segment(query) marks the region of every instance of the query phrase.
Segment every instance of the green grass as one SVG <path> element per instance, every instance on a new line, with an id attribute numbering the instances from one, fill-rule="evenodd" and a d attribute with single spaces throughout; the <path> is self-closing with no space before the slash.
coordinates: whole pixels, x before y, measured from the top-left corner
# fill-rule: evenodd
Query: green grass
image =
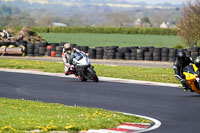
<path id="1" fill-rule="evenodd" d="M 133 116 L 125 115 L 120 113 L 94 108 L 89 108 L 76 106 L 70 107 L 72 106 L 67 106 L 57 103 L 47 103 L 39 102 L 24 100 L 17 100 L 4 98 L 0 98 L 0 133 L 3 133 L 7 132 L 11 133 L 18 132 L 20 133 L 26 131 L 40 130 L 41 132 L 58 131 L 85 131 L 89 129 L 100 129 L 113 128 L 124 122 L 130 122 L 139 123 L 141 122 L 150 123 L 150 121 L 145 119 Z"/>
<path id="2" fill-rule="evenodd" d="M 93 65 L 95 70 L 96 71 L 98 76 L 111 77 L 115 78 L 130 79 L 136 80 L 153 81 L 157 82 L 174 83 L 180 83 L 175 79 L 174 74 L 174 70 L 171 68 L 145 68 L 141 67 L 123 66 L 117 66 L 99 65 Z M 40 70 L 45 72 L 62 73 L 64 72 L 64 67 L 63 63 L 49 62 L 35 61 L 25 60 L 5 59 L 0 59 L 0 68 L 6 68 L 21 69 L 25 69 Z"/>
<path id="3" fill-rule="evenodd" d="M 181 45 L 183 45 L 181 39 L 178 37 L 174 35 L 149 35 L 137 34 L 133 35 L 119 34 L 104 34 L 80 33 L 40 33 L 40 35 L 49 42 L 53 42 L 57 43 L 62 42 L 68 42 L 77 44 L 81 46 L 88 46 L 92 47 L 101 46 L 118 46 L 122 47 L 127 46 L 146 46 L 165 47 L 173 47 L 178 44 Z"/>

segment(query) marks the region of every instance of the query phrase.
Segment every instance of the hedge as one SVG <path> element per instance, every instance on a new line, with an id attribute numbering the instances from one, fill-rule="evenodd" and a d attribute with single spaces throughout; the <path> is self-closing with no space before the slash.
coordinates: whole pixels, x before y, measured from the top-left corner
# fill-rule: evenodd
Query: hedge
<path id="1" fill-rule="evenodd" d="M 174 28 L 169 29 L 153 28 L 133 28 L 127 27 L 123 28 L 115 27 L 39 27 L 33 26 L 35 27 L 31 27 L 32 31 L 40 33 L 46 33 L 50 32 L 55 33 L 98 33 L 115 34 L 145 34 L 162 35 L 175 35 L 177 34 L 177 30 Z M 23 27 L 11 27 L 17 30 L 19 30 Z M 3 29 L 2 26 L 0 29 Z"/>

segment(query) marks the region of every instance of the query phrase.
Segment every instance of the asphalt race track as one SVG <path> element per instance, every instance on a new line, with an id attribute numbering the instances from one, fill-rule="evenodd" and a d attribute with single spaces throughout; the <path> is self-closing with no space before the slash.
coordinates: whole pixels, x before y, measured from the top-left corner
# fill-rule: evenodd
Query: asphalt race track
<path id="1" fill-rule="evenodd" d="M 17 73 L 9 72 L 4 72 L 0 71 L 0 97 L 15 98 L 23 98 L 27 100 L 37 100 L 47 102 L 56 102 L 61 103 L 67 105 L 75 105 L 91 107 L 96 107 L 123 112 L 136 114 L 151 117 L 161 121 L 162 125 L 157 129 L 149 132 L 156 133 L 200 133 L 200 95 L 189 92 L 183 92 L 182 88 L 165 87 L 123 83 L 116 83 L 101 81 L 99 83 L 89 82 L 80 82 L 78 79 L 38 75 Z"/>

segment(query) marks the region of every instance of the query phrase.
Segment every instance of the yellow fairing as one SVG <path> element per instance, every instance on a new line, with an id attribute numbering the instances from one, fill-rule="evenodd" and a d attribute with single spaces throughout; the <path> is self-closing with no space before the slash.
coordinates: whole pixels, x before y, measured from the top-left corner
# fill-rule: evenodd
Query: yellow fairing
<path id="1" fill-rule="evenodd" d="M 193 81 L 194 80 L 195 81 L 196 80 L 196 76 L 190 73 L 184 72 L 182 73 L 184 74 L 187 81 Z"/>
<path id="2" fill-rule="evenodd" d="M 195 73 L 198 69 L 194 63 L 193 66 Z"/>
<path id="3" fill-rule="evenodd" d="M 198 89 L 197 88 L 194 83 L 195 83 L 196 79 L 196 76 L 193 74 L 185 72 L 182 73 L 184 74 L 188 84 L 193 91 L 200 94 L 200 90 Z M 194 69 L 195 69 L 195 68 L 194 67 Z"/>

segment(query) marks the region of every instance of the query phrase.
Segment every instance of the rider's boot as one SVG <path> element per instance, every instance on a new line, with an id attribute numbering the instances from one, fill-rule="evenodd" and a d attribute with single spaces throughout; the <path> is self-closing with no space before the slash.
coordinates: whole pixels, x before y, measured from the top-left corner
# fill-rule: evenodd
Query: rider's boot
<path id="1" fill-rule="evenodd" d="M 74 73 L 74 71 L 70 70 L 66 72 L 65 71 L 65 75 L 75 74 Z"/>
<path id="2" fill-rule="evenodd" d="M 68 71 L 64 73 L 66 74 L 64 75 L 69 75 Z"/>
<path id="3" fill-rule="evenodd" d="M 188 88 L 185 87 L 184 90 L 184 92 L 188 91 Z"/>

